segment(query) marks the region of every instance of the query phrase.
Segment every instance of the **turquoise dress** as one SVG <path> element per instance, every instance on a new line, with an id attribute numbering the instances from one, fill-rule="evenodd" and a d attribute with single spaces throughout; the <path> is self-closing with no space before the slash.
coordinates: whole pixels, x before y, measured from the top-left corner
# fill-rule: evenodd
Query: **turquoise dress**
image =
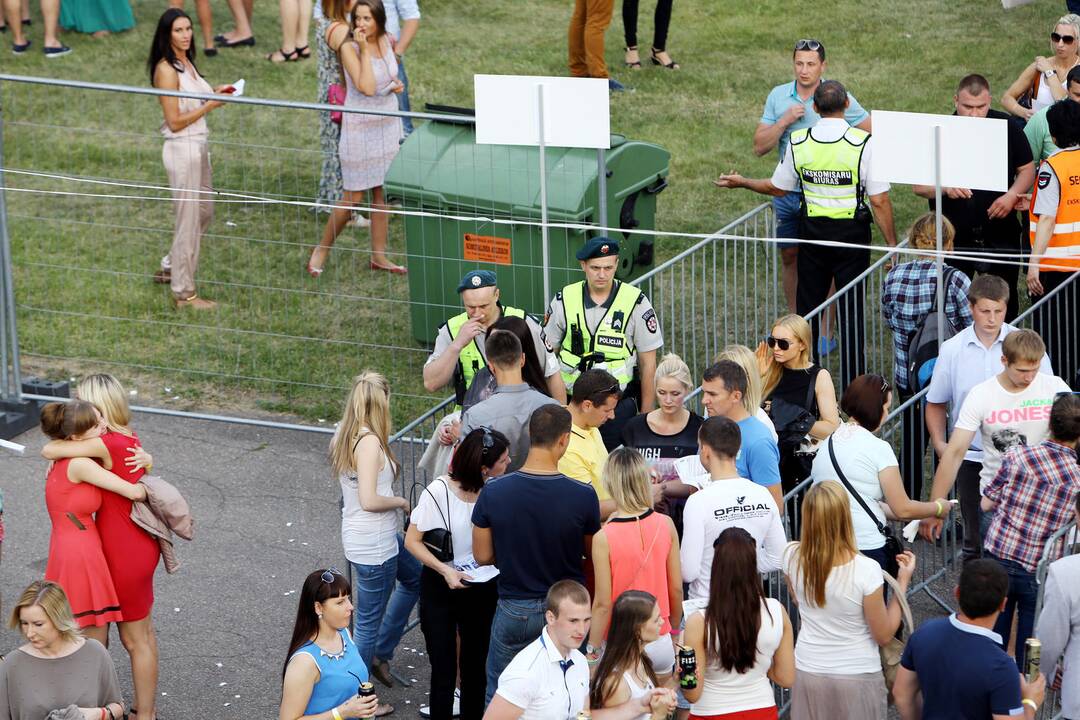
<path id="1" fill-rule="evenodd" d="M 59 24 L 64 28 L 88 34 L 100 31 L 108 31 L 114 33 L 125 31 L 135 27 L 135 20 L 129 0 L 65 0 L 61 3 Z"/>
<path id="2" fill-rule="evenodd" d="M 357 694 L 359 683 L 368 681 L 368 670 L 360 657 L 356 647 L 346 630 L 339 630 L 344 650 L 339 654 L 331 655 L 310 641 L 298 649 L 292 657 L 302 653 L 307 654 L 313 658 L 318 666 L 320 673 L 319 679 L 314 686 L 304 715 L 312 715 L 327 712 L 343 703 Z"/>

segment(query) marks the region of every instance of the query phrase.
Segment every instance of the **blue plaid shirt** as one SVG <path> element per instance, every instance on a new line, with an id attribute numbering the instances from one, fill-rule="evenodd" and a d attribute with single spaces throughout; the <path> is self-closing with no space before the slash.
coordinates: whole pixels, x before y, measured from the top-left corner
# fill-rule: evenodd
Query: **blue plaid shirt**
<path id="1" fill-rule="evenodd" d="M 897 387 L 907 390 L 911 389 L 908 379 L 908 348 L 918 328 L 930 312 L 936 295 L 936 263 L 932 260 L 920 259 L 897 265 L 888 272 L 882 288 L 881 303 L 884 320 L 893 331 L 894 349 L 894 374 Z M 970 305 L 966 296 L 971 280 L 961 271 L 953 269 L 952 273 L 947 275 L 948 283 L 944 289 L 946 317 L 958 331 L 972 324 Z"/>

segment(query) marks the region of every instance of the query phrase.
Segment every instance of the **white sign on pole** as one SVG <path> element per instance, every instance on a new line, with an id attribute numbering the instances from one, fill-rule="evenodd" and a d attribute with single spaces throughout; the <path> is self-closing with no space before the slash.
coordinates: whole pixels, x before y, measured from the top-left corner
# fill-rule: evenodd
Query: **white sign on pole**
<path id="1" fill-rule="evenodd" d="M 874 110 L 872 114 L 873 150 L 870 174 L 874 180 L 905 184 L 935 185 L 935 161 L 933 149 L 934 126 L 941 127 L 941 186 L 1004 192 L 1007 188 L 1007 120 Z"/>
<path id="2" fill-rule="evenodd" d="M 474 76 L 476 123 L 476 143 L 482 144 L 523 145 L 536 146 L 540 144 L 537 86 L 543 85 L 544 121 L 543 143 L 549 147 L 610 148 L 609 84 L 606 79 L 530 76 L 479 75 Z"/>

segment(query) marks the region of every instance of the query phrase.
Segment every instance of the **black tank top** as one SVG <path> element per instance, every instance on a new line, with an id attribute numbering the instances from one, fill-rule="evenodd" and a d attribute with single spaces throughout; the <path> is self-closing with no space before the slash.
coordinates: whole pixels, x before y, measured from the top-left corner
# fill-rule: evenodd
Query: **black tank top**
<path id="1" fill-rule="evenodd" d="M 780 399 L 806 409 L 815 417 L 820 417 L 815 393 L 811 393 L 810 389 L 816 382 L 817 377 L 822 368 L 813 364 L 806 368 L 798 369 L 783 368 L 781 378 L 769 398 Z M 808 396 L 812 397 L 808 406 L 807 404 Z"/>

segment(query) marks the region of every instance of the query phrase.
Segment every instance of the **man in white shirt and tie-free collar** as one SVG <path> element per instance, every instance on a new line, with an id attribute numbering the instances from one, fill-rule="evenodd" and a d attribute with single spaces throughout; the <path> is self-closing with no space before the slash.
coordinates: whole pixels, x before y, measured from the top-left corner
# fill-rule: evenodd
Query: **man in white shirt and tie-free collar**
<path id="1" fill-rule="evenodd" d="M 591 601 L 586 588 L 574 580 L 562 580 L 553 585 L 547 594 L 546 626 L 539 637 L 520 652 L 500 675 L 497 690 L 484 715 L 484 720 L 575 720 L 580 712 L 589 711 L 589 692 L 590 674 L 587 660 L 579 650 L 588 635 L 591 618 Z M 599 720 L 628 720 L 646 715 L 659 720 L 667 717 L 675 708 L 674 694 L 670 690 L 658 689 L 616 707 L 591 711 L 591 716 Z"/>

